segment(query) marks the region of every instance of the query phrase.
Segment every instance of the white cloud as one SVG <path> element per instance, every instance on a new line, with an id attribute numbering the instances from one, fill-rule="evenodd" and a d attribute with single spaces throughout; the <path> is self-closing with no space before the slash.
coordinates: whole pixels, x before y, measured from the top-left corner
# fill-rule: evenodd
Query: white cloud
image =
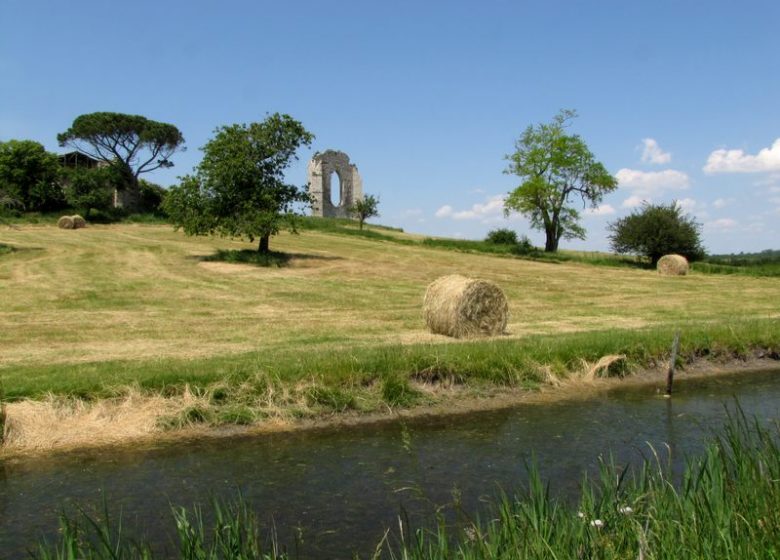
<path id="1" fill-rule="evenodd" d="M 633 190 L 636 197 L 650 198 L 654 195 L 658 195 L 668 190 L 686 190 L 690 185 L 690 178 L 686 173 L 679 171 L 670 169 L 656 172 L 647 172 L 624 168 L 618 171 L 615 175 L 621 187 Z"/>
<path id="2" fill-rule="evenodd" d="M 704 224 L 706 228 L 716 231 L 729 231 L 738 225 L 737 221 L 731 218 L 721 218 L 706 223 Z"/>
<path id="3" fill-rule="evenodd" d="M 677 203 L 684 212 L 689 213 L 695 208 L 701 205 L 697 201 L 691 198 L 685 198 L 677 201 Z"/>
<path id="4" fill-rule="evenodd" d="M 465 220 L 485 218 L 502 214 L 504 207 L 504 195 L 497 195 L 489 197 L 485 203 L 477 203 L 472 205 L 471 209 L 457 212 L 452 214 L 453 219 L 458 220 Z"/>
<path id="5" fill-rule="evenodd" d="M 608 204 L 604 204 L 594 208 L 588 208 L 583 212 L 587 215 L 599 216 L 610 215 L 615 214 L 615 208 Z"/>
<path id="6" fill-rule="evenodd" d="M 715 208 L 720 209 L 725 207 L 733 203 L 734 199 L 730 198 L 728 199 L 720 198 L 715 199 L 712 204 Z"/>
<path id="7" fill-rule="evenodd" d="M 632 196 L 623 201 L 622 206 L 624 208 L 635 208 L 639 206 L 644 202 L 651 202 L 651 199 L 644 198 L 637 196 Z"/>
<path id="8" fill-rule="evenodd" d="M 660 164 L 665 164 L 671 162 L 671 153 L 663 151 L 658 144 L 657 141 L 651 138 L 646 138 L 642 140 L 643 144 L 643 152 L 640 160 L 645 163 Z"/>
<path id="9" fill-rule="evenodd" d="M 453 212 L 452 206 L 448 205 L 444 205 L 435 212 L 435 216 L 438 218 L 443 218 L 450 217 Z"/>
<path id="10" fill-rule="evenodd" d="M 400 216 L 403 218 L 414 218 L 422 216 L 423 212 L 420 208 L 413 208 L 411 209 L 406 209 L 401 212 Z"/>
<path id="11" fill-rule="evenodd" d="M 780 137 L 774 141 L 771 147 L 762 149 L 755 155 L 748 154 L 740 149 L 727 150 L 723 149 L 716 150 L 711 153 L 703 169 L 707 173 L 747 173 L 780 171 Z"/>

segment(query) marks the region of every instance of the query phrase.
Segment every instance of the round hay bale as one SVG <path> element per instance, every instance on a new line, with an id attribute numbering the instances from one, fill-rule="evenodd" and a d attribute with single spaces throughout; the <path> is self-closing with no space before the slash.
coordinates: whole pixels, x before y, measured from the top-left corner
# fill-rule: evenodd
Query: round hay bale
<path id="1" fill-rule="evenodd" d="M 434 333 L 460 338 L 484 335 L 486 336 L 504 334 L 509 314 L 507 300 L 502 290 L 492 282 L 470 278 L 459 275 L 450 275 L 439 278 L 428 286 L 424 299 L 424 316 L 427 327 Z"/>
<path id="2" fill-rule="evenodd" d="M 61 229 L 74 229 L 74 222 L 72 216 L 63 216 L 57 221 L 57 226 Z"/>
<path id="3" fill-rule="evenodd" d="M 78 229 L 86 227 L 86 222 L 84 218 L 79 215 L 75 215 L 71 217 L 73 221 L 74 225 L 74 229 Z"/>
<path id="4" fill-rule="evenodd" d="M 657 270 L 659 274 L 664 275 L 680 276 L 688 274 L 689 269 L 689 264 L 686 258 L 677 254 L 668 254 L 660 258 L 657 264 Z"/>

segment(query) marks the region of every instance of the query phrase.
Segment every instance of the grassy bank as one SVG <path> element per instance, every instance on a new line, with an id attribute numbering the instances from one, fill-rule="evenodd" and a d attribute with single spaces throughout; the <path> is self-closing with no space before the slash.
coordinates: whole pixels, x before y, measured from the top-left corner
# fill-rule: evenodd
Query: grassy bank
<path id="1" fill-rule="evenodd" d="M 460 512 L 460 522 L 449 526 L 439 517 L 437 531 L 419 530 L 405 526 L 378 545 L 374 558 L 387 557 L 407 560 L 460 559 L 501 559 L 598 558 L 603 559 L 650 558 L 701 559 L 775 559 L 780 553 L 780 455 L 778 427 L 767 429 L 737 413 L 700 457 L 691 457 L 682 476 L 674 476 L 668 465 L 652 456 L 630 470 L 605 461 L 598 479 L 584 479 L 576 504 L 555 498 L 555 485 L 542 482 L 543 474 L 533 470 L 527 486 L 513 497 L 500 500 L 488 510 L 487 522 L 476 520 L 473 512 Z M 215 504 L 215 528 L 204 528 L 202 510 L 173 509 L 177 529 L 179 558 L 289 558 L 275 543 L 263 550 L 260 529 L 250 508 L 240 502 L 234 505 Z M 63 517 L 58 542 L 41 544 L 37 557 L 46 559 L 89 558 L 154 558 L 156 552 L 146 545 L 134 542 L 105 517 L 85 517 L 76 521 Z"/>
<path id="2" fill-rule="evenodd" d="M 136 396 L 181 398 L 178 409 L 158 411 L 157 428 L 190 424 L 259 423 L 269 418 L 311 418 L 344 411 L 367 412 L 424 405 L 507 388 L 532 388 L 578 376 L 621 375 L 665 359 L 675 330 L 683 331 L 681 360 L 742 358 L 758 353 L 775 358 L 780 347 L 780 285 L 775 279 L 694 274 L 683 278 L 660 277 L 652 270 L 591 266 L 575 262 L 551 263 L 445 250 L 423 245 L 418 238 L 393 229 L 370 230 L 378 235 L 401 239 L 404 243 L 325 231 L 341 224 L 311 221 L 319 225 L 296 235 L 283 234 L 272 239 L 272 249 L 284 257 L 273 267 L 256 267 L 246 243 L 222 239 L 188 238 L 164 225 L 95 225 L 75 232 L 28 224 L 0 231 L 0 243 L 15 249 L 0 256 L 0 380 L 9 401 L 9 426 L 21 410 L 12 402 L 27 398 L 52 401 L 61 421 L 63 408 L 80 411 L 101 398 Z M 426 285 L 438 277 L 453 272 L 495 281 L 507 294 L 511 315 L 505 336 L 487 340 L 457 341 L 429 333 L 422 322 L 421 304 Z M 41 410 L 30 410 L 27 418 L 42 418 Z"/>

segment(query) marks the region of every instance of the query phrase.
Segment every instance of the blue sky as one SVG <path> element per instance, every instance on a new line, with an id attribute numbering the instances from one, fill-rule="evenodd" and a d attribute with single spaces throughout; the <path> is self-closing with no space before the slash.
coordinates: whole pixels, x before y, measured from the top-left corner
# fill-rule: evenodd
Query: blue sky
<path id="1" fill-rule="evenodd" d="M 315 150 L 345 150 L 360 169 L 366 192 L 381 196 L 381 222 L 418 233 L 480 238 L 490 229 L 510 226 L 541 244 L 544 238 L 520 216 L 503 218 L 501 197 L 517 185 L 517 178 L 502 173 L 515 140 L 527 125 L 549 120 L 560 108 L 575 108 L 580 115 L 572 127 L 621 183 L 597 212 L 584 217 L 588 241 L 562 243 L 563 247 L 598 250 L 608 248 L 605 226 L 641 200 L 667 202 L 677 198 L 703 225 L 704 243 L 712 253 L 780 248 L 780 32 L 780 2 L 555 2 L 490 1 L 480 2 L 341 2 L 187 1 L 147 2 L 0 0 L 0 140 L 29 137 L 57 152 L 56 133 L 66 130 L 77 115 L 95 111 L 135 113 L 178 126 L 186 138 L 188 150 L 174 156 L 175 168 L 155 172 L 147 178 L 167 186 L 199 162 L 201 148 L 218 125 L 262 120 L 267 112 L 288 112 L 317 136 L 313 146 L 287 174 L 292 183 L 306 183 L 306 163 Z"/>

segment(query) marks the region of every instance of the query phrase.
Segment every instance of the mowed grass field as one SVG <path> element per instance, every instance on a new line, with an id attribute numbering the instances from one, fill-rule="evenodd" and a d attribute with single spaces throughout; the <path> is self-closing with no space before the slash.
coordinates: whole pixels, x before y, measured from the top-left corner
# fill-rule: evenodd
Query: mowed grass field
<path id="1" fill-rule="evenodd" d="M 643 332 L 665 333 L 677 328 L 705 333 L 712 325 L 727 326 L 758 320 L 773 341 L 780 315 L 780 280 L 771 278 L 693 274 L 680 278 L 660 277 L 653 271 L 593 266 L 577 263 L 547 263 L 508 257 L 464 253 L 316 231 L 274 236 L 271 249 L 294 254 L 288 267 L 268 268 L 204 260 L 218 250 L 253 248 L 254 244 L 217 238 L 190 238 L 166 225 L 91 225 L 76 231 L 60 230 L 53 226 L 29 225 L 0 229 L 0 243 L 15 249 L 0 255 L 0 378 L 7 396 L 36 396 L 46 391 L 79 393 L 136 382 L 162 385 L 178 380 L 211 382 L 227 374 L 296 361 L 324 371 L 297 371 L 296 375 L 328 376 L 328 361 L 338 361 L 341 372 L 371 354 L 373 360 L 412 348 L 419 355 L 456 345 L 487 353 L 488 344 L 521 344 L 530 338 L 549 349 L 588 333 L 617 340 L 619 332 L 641 343 Z M 426 286 L 438 276 L 455 273 L 492 280 L 503 288 L 511 305 L 508 334 L 497 341 L 463 343 L 426 332 L 421 307 Z M 468 351 L 458 359 L 468 370 Z M 365 373 L 370 364 L 360 363 L 354 369 Z M 582 353 L 591 359 L 596 348 Z"/>

